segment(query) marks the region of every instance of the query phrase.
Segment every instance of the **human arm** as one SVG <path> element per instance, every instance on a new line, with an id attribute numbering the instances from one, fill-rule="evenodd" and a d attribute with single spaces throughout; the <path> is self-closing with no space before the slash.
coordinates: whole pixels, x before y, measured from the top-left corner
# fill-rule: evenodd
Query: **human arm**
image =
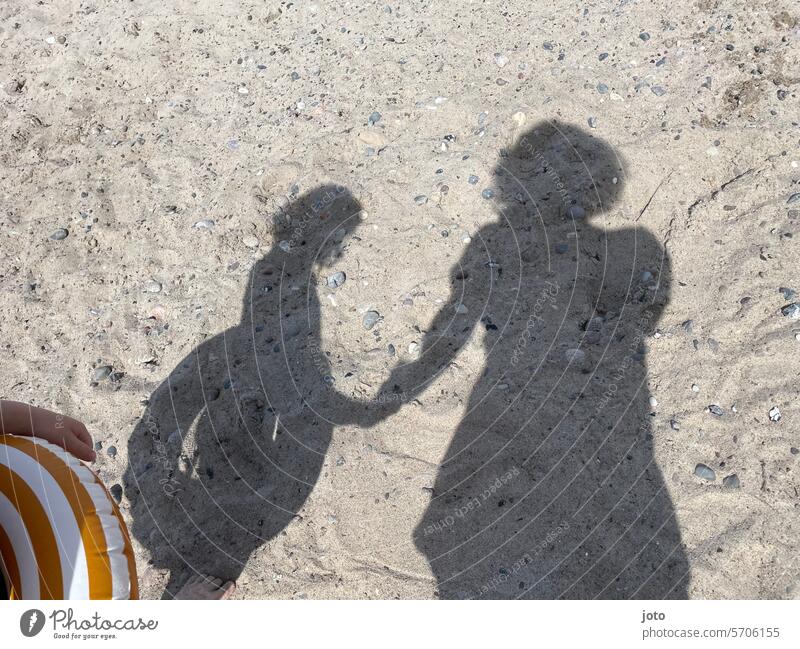
<path id="1" fill-rule="evenodd" d="M 92 447 L 92 439 L 85 425 L 76 419 L 42 408 L 19 402 L 0 400 L 0 433 L 41 438 L 64 449 L 79 459 L 90 462 L 95 460 L 96 455 Z"/>

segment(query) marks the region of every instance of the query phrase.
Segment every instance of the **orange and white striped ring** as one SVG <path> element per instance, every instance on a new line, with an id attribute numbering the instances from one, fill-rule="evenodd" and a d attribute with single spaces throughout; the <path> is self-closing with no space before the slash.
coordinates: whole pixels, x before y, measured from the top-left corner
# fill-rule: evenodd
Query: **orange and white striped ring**
<path id="1" fill-rule="evenodd" d="M 0 434 L 0 568 L 11 599 L 138 599 L 137 578 L 132 547 L 126 527 L 116 504 L 96 474 L 64 450 L 40 439 Z"/>

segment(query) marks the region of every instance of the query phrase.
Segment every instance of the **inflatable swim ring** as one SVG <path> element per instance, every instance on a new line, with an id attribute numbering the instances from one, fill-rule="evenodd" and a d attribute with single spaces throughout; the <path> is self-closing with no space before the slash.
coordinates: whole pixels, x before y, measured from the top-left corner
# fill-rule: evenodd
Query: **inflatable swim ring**
<path id="1" fill-rule="evenodd" d="M 0 435 L 0 580 L 4 579 L 8 598 L 13 599 L 136 599 L 138 595 L 134 557 L 127 529 L 116 504 L 97 475 L 81 462 L 57 446 L 36 438 Z"/>

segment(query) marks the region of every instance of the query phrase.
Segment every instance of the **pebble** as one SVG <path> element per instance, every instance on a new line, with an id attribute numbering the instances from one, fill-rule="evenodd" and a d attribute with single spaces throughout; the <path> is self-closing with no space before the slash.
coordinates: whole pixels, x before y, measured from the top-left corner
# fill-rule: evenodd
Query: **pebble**
<path id="1" fill-rule="evenodd" d="M 586 214 L 585 209 L 578 205 L 570 206 L 568 212 L 570 217 L 574 220 L 578 220 L 584 218 Z"/>
<path id="2" fill-rule="evenodd" d="M 732 474 L 727 476 L 723 479 L 723 487 L 732 489 L 736 489 L 740 488 L 740 482 L 736 474 Z"/>
<path id="3" fill-rule="evenodd" d="M 657 96 L 662 96 L 667 93 L 666 89 L 661 86 L 652 86 L 651 88 L 651 92 Z"/>
<path id="4" fill-rule="evenodd" d="M 796 293 L 793 289 L 785 287 L 780 287 L 778 290 L 783 296 L 786 301 L 796 298 Z"/>
<path id="5" fill-rule="evenodd" d="M 152 279 L 151 281 L 147 282 L 144 287 L 144 291 L 150 293 L 157 293 L 161 292 L 162 288 L 163 288 L 161 283 Z"/>
<path id="6" fill-rule="evenodd" d="M 346 276 L 344 272 L 339 271 L 327 277 L 327 286 L 330 288 L 337 288 L 343 285 L 346 280 Z"/>
<path id="7" fill-rule="evenodd" d="M 655 408 L 658 406 L 658 402 L 656 398 L 652 396 L 649 399 L 649 404 L 651 408 Z"/>
<path id="8" fill-rule="evenodd" d="M 291 244 L 288 240 L 283 240 L 279 242 L 279 248 L 285 252 L 290 252 L 291 250 Z"/>
<path id="9" fill-rule="evenodd" d="M 601 94 L 607 94 L 609 91 L 609 87 L 604 83 L 598 83 L 597 87 L 597 91 Z"/>
<path id="10" fill-rule="evenodd" d="M 501 68 L 505 66 L 509 62 L 509 58 L 507 56 L 497 53 L 494 56 L 495 63 Z"/>
<path id="11" fill-rule="evenodd" d="M 109 446 L 106 452 L 111 458 L 116 457 L 117 453 L 117 449 L 116 447 L 112 445 L 113 446 Z"/>
<path id="12" fill-rule="evenodd" d="M 641 32 L 639 35 L 639 37 L 641 40 L 646 42 L 647 41 L 651 38 L 650 37 L 649 33 L 645 32 Z"/>
<path id="13" fill-rule="evenodd" d="M 708 411 L 712 414 L 719 417 L 723 416 L 723 412 L 722 408 L 718 405 L 714 404 L 712 404 L 708 406 Z"/>
<path id="14" fill-rule="evenodd" d="M 672 430 L 679 431 L 680 429 L 680 424 L 677 420 L 673 419 L 671 420 L 670 421 L 670 426 Z"/>
<path id="15" fill-rule="evenodd" d="M 794 193 L 788 198 L 787 203 L 788 204 L 793 204 L 797 202 L 800 202 L 800 192 L 796 193 Z"/>
<path id="16" fill-rule="evenodd" d="M 382 116 L 380 112 L 375 111 L 369 116 L 368 121 L 368 125 L 372 126 L 372 125 L 376 124 L 380 120 Z"/>
<path id="17" fill-rule="evenodd" d="M 604 53 L 600 53 L 598 57 L 598 60 L 601 61 L 605 60 L 610 55 L 606 52 L 602 52 Z"/>
<path id="18" fill-rule="evenodd" d="M 481 193 L 482 198 L 486 199 L 490 199 L 494 197 L 494 191 L 490 188 L 485 188 Z"/>
<path id="19" fill-rule="evenodd" d="M 701 478 L 712 482 L 716 480 L 716 475 L 713 469 L 704 464 L 700 463 L 696 465 L 694 472 L 695 475 Z"/>
<path id="20" fill-rule="evenodd" d="M 414 202 L 418 205 L 423 205 L 428 202 L 428 198 L 426 195 L 420 194 L 421 195 L 417 195 L 414 199 Z"/>
<path id="21" fill-rule="evenodd" d="M 459 303 L 456 307 L 455 311 L 456 311 L 457 314 L 465 314 L 468 312 L 468 308 L 463 303 Z"/>
<path id="22" fill-rule="evenodd" d="M 472 185 L 476 185 L 479 181 L 479 177 L 475 175 L 470 175 L 468 179 L 468 183 Z"/>
<path id="23" fill-rule="evenodd" d="M 112 374 L 113 368 L 108 365 L 97 367 L 94 371 L 93 370 L 91 381 L 95 383 L 101 382 L 106 379 Z"/>
<path id="24" fill-rule="evenodd" d="M 408 347 L 408 350 L 409 354 L 414 355 L 418 354 L 419 350 L 419 344 L 416 342 L 411 342 Z"/>
<path id="25" fill-rule="evenodd" d="M 242 241 L 245 246 L 249 248 L 257 248 L 259 245 L 259 239 L 254 236 L 251 235 L 243 237 Z"/>
<path id="26" fill-rule="evenodd" d="M 214 227 L 215 223 L 212 219 L 204 219 L 194 223 L 193 227 L 197 229 L 211 229 Z"/>
<path id="27" fill-rule="evenodd" d="M 769 417 L 771 421 L 776 422 L 781 420 L 782 416 L 778 407 L 774 405 L 769 411 Z"/>
<path id="28" fill-rule="evenodd" d="M 691 389 L 692 391 L 696 393 L 700 391 L 700 389 L 699 385 L 695 384 L 692 384 Z"/>
<path id="29" fill-rule="evenodd" d="M 573 363 L 579 364 L 584 362 L 586 358 L 586 355 L 584 351 L 579 349 L 566 349 L 565 352 L 565 357 L 568 362 Z"/>
<path id="30" fill-rule="evenodd" d="M 396 354 L 396 349 L 394 345 L 392 344 L 388 344 L 387 347 L 387 352 L 390 357 L 394 357 Z"/>
<path id="31" fill-rule="evenodd" d="M 595 129 L 597 126 L 597 118 L 593 116 L 590 116 L 587 121 L 590 128 Z"/>
<path id="32" fill-rule="evenodd" d="M 111 494 L 114 499 L 118 504 L 122 501 L 123 489 L 119 483 L 116 483 L 111 486 L 109 490 Z"/>
<path id="33" fill-rule="evenodd" d="M 365 329 L 369 330 L 373 328 L 378 322 L 382 320 L 382 317 L 377 311 L 371 310 L 365 313 L 362 319 L 362 324 Z"/>
<path id="34" fill-rule="evenodd" d="M 792 303 L 783 307 L 781 310 L 782 315 L 791 319 L 800 319 L 800 304 L 796 303 Z"/>
<path id="35" fill-rule="evenodd" d="M 58 241 L 66 239 L 69 235 L 69 231 L 65 228 L 59 228 L 50 235 L 50 239 Z"/>

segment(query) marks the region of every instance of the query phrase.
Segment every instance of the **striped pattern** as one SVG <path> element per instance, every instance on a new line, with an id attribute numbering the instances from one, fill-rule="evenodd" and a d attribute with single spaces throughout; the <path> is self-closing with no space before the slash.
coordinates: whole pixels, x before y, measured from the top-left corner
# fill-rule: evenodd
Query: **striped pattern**
<path id="1" fill-rule="evenodd" d="M 138 595 L 134 557 L 127 530 L 115 502 L 97 476 L 78 460 L 63 450 L 39 439 L 0 435 L 0 566 L 12 599 L 136 599 Z"/>

